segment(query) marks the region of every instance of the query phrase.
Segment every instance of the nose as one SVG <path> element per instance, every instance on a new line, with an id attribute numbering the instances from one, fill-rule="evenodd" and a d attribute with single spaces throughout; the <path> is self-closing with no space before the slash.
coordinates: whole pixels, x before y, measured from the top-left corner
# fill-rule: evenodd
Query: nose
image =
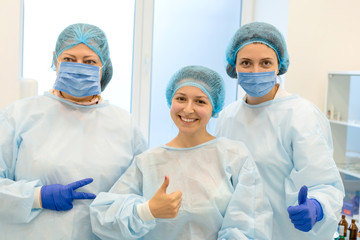
<path id="1" fill-rule="evenodd" d="M 183 111 L 187 114 L 190 114 L 194 112 L 193 104 L 192 101 L 188 101 L 184 107 Z"/>
<path id="2" fill-rule="evenodd" d="M 257 73 L 262 71 L 261 70 L 260 66 L 256 65 L 254 65 L 252 71 L 253 73 Z"/>

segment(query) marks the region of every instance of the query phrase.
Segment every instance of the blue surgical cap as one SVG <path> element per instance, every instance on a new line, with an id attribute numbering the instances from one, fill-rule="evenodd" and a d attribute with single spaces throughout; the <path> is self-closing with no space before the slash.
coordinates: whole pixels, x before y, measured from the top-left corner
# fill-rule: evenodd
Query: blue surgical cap
<path id="1" fill-rule="evenodd" d="M 172 77 L 167 85 L 166 94 L 167 103 L 171 108 L 172 99 L 177 90 L 184 86 L 194 86 L 199 88 L 207 95 L 213 107 L 212 117 L 217 117 L 218 113 L 222 110 L 224 104 L 225 92 L 225 86 L 222 77 L 216 72 L 208 68 L 201 66 L 186 66 L 177 71 Z"/>
<path id="2" fill-rule="evenodd" d="M 289 58 L 288 54 L 285 40 L 283 36 L 277 28 L 270 24 L 262 22 L 254 22 L 245 25 L 238 29 L 232 38 L 230 42 L 226 51 L 226 55 L 227 65 L 226 70 L 228 75 L 233 78 L 237 78 L 236 67 L 236 59 L 238 51 L 248 44 L 255 43 L 262 43 L 266 45 L 274 50 L 277 56 L 279 64 L 279 71 L 278 75 L 286 74 L 289 64 Z"/>
<path id="3" fill-rule="evenodd" d="M 96 53 L 99 57 L 101 61 L 103 66 L 103 70 L 101 82 L 101 89 L 103 92 L 112 77 L 113 70 L 107 39 L 104 32 L 99 28 L 93 25 L 81 23 L 77 23 L 69 26 L 62 31 L 58 37 L 56 44 L 52 67 L 55 71 L 58 56 L 64 51 L 69 49 L 81 43 L 86 45 Z"/>

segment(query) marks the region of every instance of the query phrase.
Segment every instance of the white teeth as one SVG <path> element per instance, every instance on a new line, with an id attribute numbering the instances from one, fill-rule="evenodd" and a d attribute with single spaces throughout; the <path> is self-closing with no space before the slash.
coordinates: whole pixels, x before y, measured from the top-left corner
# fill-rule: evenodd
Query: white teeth
<path id="1" fill-rule="evenodd" d="M 186 122 L 192 122 L 196 120 L 194 119 L 188 119 L 181 117 L 182 120 Z"/>

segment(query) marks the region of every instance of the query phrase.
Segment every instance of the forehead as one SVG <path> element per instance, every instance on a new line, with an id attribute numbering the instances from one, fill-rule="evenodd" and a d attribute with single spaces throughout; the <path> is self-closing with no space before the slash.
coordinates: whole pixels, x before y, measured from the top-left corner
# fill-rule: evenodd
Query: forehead
<path id="1" fill-rule="evenodd" d="M 174 93 L 177 94 L 181 94 L 185 95 L 190 96 L 204 97 L 208 98 L 206 94 L 199 88 L 195 86 L 184 86 L 180 88 Z"/>
<path id="2" fill-rule="evenodd" d="M 98 55 L 91 49 L 86 45 L 82 43 L 79 44 L 69 49 L 63 51 L 60 55 L 66 54 L 88 56 L 94 56 L 98 57 Z"/>
<path id="3" fill-rule="evenodd" d="M 277 56 L 274 50 L 266 45 L 261 43 L 253 43 L 246 45 L 238 51 L 237 56 L 237 58 L 250 58 L 248 59 L 257 58 L 272 58 L 277 59 Z"/>

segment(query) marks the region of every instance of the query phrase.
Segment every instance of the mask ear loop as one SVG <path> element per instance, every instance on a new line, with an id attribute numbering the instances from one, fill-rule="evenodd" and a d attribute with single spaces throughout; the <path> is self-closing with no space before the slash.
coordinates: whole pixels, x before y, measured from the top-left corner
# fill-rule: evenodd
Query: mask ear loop
<path id="1" fill-rule="evenodd" d="M 277 75 L 276 78 L 276 83 L 277 83 L 282 87 L 286 86 L 285 85 L 285 78 L 284 80 L 283 75 Z"/>

